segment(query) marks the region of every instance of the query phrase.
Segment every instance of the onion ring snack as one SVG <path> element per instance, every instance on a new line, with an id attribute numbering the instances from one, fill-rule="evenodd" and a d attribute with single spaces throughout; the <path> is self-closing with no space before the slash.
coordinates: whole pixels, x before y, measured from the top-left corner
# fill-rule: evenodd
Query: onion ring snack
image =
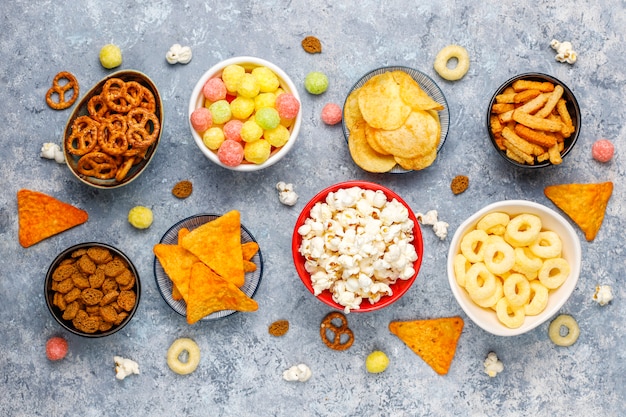
<path id="1" fill-rule="evenodd" d="M 434 62 L 434 68 L 439 75 L 443 78 L 450 81 L 455 81 L 463 78 L 468 71 L 470 64 L 469 55 L 467 51 L 464 47 L 457 45 L 448 45 L 439 51 Z M 457 64 L 455 68 L 448 68 L 448 62 L 453 59 L 457 59 Z"/>
<path id="2" fill-rule="evenodd" d="M 580 329 L 575 319 L 569 315 L 562 314 L 555 318 L 550 324 L 548 333 L 551 340 L 557 345 L 567 347 L 573 345 L 577 340 L 580 334 Z M 567 331 L 567 335 L 561 335 L 561 328 L 564 327 Z"/>
<path id="3" fill-rule="evenodd" d="M 167 363 L 172 371 L 180 375 L 186 375 L 195 371 L 199 364 L 200 360 L 200 349 L 196 342 L 189 338 L 179 338 L 172 343 L 167 352 Z M 184 363 L 180 358 L 183 353 L 187 353 L 187 359 Z"/>

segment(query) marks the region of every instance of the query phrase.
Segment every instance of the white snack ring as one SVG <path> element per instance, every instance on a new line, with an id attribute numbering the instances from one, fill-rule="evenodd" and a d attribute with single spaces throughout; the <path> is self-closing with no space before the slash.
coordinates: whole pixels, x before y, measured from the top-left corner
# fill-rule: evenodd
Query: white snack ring
<path id="1" fill-rule="evenodd" d="M 548 289 L 539 282 L 535 280 L 530 282 L 530 298 L 528 303 L 524 307 L 525 314 L 528 316 L 538 315 L 546 308 L 548 301 L 549 293 Z"/>
<path id="2" fill-rule="evenodd" d="M 525 317 L 525 313 L 524 308 L 513 308 L 506 297 L 502 297 L 496 304 L 496 313 L 499 320 L 509 328 L 516 328 L 521 326 L 524 322 Z"/>
<path id="3" fill-rule="evenodd" d="M 543 258 L 550 258 L 557 257 L 561 255 L 562 246 L 562 242 L 559 236 L 555 232 L 551 231 L 544 231 L 539 233 L 539 238 L 528 247 L 536 256 Z"/>
<path id="4" fill-rule="evenodd" d="M 570 346 L 576 342 L 580 334 L 580 329 L 575 319 L 569 315 L 562 314 L 555 318 L 550 324 L 548 333 L 550 338 L 556 345 L 565 347 Z M 561 335 L 561 327 L 565 327 L 568 333 L 564 336 Z"/>
<path id="5" fill-rule="evenodd" d="M 439 51 L 435 59 L 434 68 L 441 77 L 450 81 L 455 81 L 460 79 L 468 72 L 470 64 L 469 55 L 467 51 L 464 47 L 457 45 L 448 45 Z M 456 67 L 452 69 L 447 66 L 448 62 L 454 58 L 458 59 Z"/>
<path id="6" fill-rule="evenodd" d="M 200 350 L 196 342 L 189 338 L 179 338 L 173 342 L 167 352 L 167 363 L 171 370 L 177 374 L 184 375 L 194 372 L 199 364 L 200 360 Z M 187 352 L 188 358 L 186 362 L 182 362 L 179 357 L 183 352 Z"/>
<path id="7" fill-rule="evenodd" d="M 529 281 L 521 274 L 517 273 L 513 273 L 503 282 L 503 289 L 504 295 L 507 299 L 511 307 L 516 308 L 524 306 L 529 300 L 531 293 Z"/>
<path id="8" fill-rule="evenodd" d="M 545 260 L 538 274 L 538 278 L 543 285 L 549 289 L 555 289 L 562 285 L 569 275 L 570 271 L 570 267 L 566 260 L 562 258 L 554 258 Z"/>
<path id="9" fill-rule="evenodd" d="M 524 213 L 513 218 L 506 226 L 505 239 L 510 244 L 515 247 L 526 246 L 530 244 L 536 240 L 542 228 L 541 219 L 537 216 Z"/>
<path id="10" fill-rule="evenodd" d="M 487 233 L 482 230 L 473 230 L 464 236 L 461 242 L 461 251 L 468 261 L 474 263 L 478 262 L 482 262 L 484 258 L 484 254 L 485 244 L 488 237 Z"/>

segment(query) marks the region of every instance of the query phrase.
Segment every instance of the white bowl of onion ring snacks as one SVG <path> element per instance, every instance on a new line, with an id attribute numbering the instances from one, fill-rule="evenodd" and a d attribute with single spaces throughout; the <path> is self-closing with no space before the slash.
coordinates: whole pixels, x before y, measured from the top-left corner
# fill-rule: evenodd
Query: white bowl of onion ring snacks
<path id="1" fill-rule="evenodd" d="M 151 161 L 160 141 L 163 125 L 163 106 L 159 92 L 152 80 L 145 74 L 132 70 L 123 70 L 111 74 L 96 83 L 83 97 L 73 111 L 66 125 L 63 138 L 63 150 L 67 164 L 74 176 L 87 185 L 103 189 L 116 188 L 130 183 L 142 173 Z"/>
<path id="2" fill-rule="evenodd" d="M 580 241 L 575 231 L 568 221 L 555 211 L 535 202 L 520 200 L 507 200 L 490 204 L 473 214 L 458 227 L 453 236 L 448 253 L 447 272 L 450 287 L 459 304 L 471 320 L 484 330 L 499 336 L 515 336 L 530 331 L 554 316 L 569 298 L 576 286 L 581 269 L 581 248 Z"/>

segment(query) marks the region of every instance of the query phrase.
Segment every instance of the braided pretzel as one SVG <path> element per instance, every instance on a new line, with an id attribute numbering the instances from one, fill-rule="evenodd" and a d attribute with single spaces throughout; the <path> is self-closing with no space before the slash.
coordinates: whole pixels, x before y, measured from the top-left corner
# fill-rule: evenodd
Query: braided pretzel
<path id="1" fill-rule="evenodd" d="M 94 177 L 100 179 L 110 179 L 115 177 L 118 166 L 116 159 L 109 155 L 103 152 L 94 151 L 83 156 L 78 161 L 77 166 L 77 170 L 83 175 Z"/>
<path id="2" fill-rule="evenodd" d="M 348 326 L 347 318 L 341 312 L 330 312 L 322 321 L 320 327 L 320 335 L 324 343 L 331 349 L 343 351 L 351 347 L 354 341 L 354 335 L 352 331 Z M 341 320 L 341 325 L 337 326 L 333 321 L 336 320 Z M 330 333 L 332 337 L 328 337 Z"/>
<path id="3" fill-rule="evenodd" d="M 99 123 L 87 116 L 80 116 L 74 120 L 71 129 L 71 134 L 66 138 L 65 147 L 70 154 L 81 156 L 90 152 L 94 149 L 98 142 L 98 129 Z"/>
<path id="4" fill-rule="evenodd" d="M 155 114 L 141 107 L 137 107 L 129 111 L 127 120 L 129 126 L 127 134 L 128 142 L 135 148 L 146 148 L 156 141 L 160 128 L 159 120 Z"/>
<path id="5" fill-rule="evenodd" d="M 46 102 L 48 106 L 56 110 L 62 110 L 71 106 L 77 99 L 79 95 L 79 85 L 77 80 L 73 74 L 64 71 L 57 73 L 53 80 L 52 87 L 47 91 L 46 98 Z M 71 90 L 73 95 L 66 101 L 65 94 Z M 52 97 L 56 94 L 58 97 L 58 101 L 54 101 Z M 63 79 L 68 81 L 65 84 L 59 84 Z"/>

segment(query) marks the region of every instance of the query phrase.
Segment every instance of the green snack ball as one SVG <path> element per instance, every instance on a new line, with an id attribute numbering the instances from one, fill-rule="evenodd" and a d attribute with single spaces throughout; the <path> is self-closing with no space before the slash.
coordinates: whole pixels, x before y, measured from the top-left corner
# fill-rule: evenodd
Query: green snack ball
<path id="1" fill-rule="evenodd" d="M 122 63 L 122 54 L 121 50 L 118 46 L 111 44 L 107 44 L 101 48 L 99 55 L 100 62 L 103 67 L 107 69 L 111 69 L 120 66 Z"/>
<path id="2" fill-rule="evenodd" d="M 305 88 L 309 93 L 317 95 L 324 93 L 328 87 L 328 79 L 326 75 L 320 72 L 310 72 L 305 78 Z"/>
<path id="3" fill-rule="evenodd" d="M 221 125 L 227 122 L 231 119 L 232 115 L 231 109 L 230 105 L 227 100 L 219 100 L 209 105 L 209 110 L 212 116 L 213 124 Z"/>
<path id="4" fill-rule="evenodd" d="M 380 373 L 386 370 L 389 364 L 389 360 L 387 356 L 384 352 L 380 351 L 374 351 L 370 353 L 366 359 L 366 368 L 368 372 L 373 373 Z"/>
<path id="5" fill-rule="evenodd" d="M 255 114 L 255 120 L 258 125 L 265 130 L 270 130 L 276 128 L 280 123 L 280 117 L 277 110 L 275 108 L 267 107 L 263 107 L 258 110 Z"/>
<path id="6" fill-rule="evenodd" d="M 138 229 L 145 229 L 151 226 L 153 219 L 153 215 L 152 210 L 148 208 L 143 206 L 136 206 L 130 210 L 128 216 L 128 220 L 130 224 L 134 227 Z"/>

